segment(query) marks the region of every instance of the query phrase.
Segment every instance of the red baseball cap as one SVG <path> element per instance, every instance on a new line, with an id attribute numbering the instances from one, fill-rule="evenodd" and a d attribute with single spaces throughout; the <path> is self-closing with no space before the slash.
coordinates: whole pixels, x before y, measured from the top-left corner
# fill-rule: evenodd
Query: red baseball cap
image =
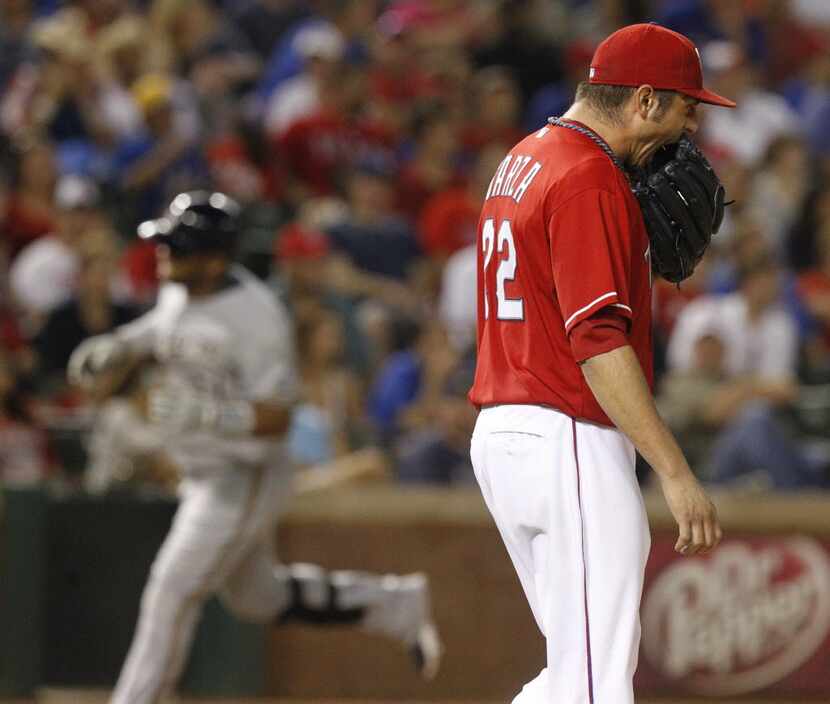
<path id="1" fill-rule="evenodd" d="M 683 35 L 654 23 L 629 25 L 613 33 L 598 46 L 593 56 L 589 73 L 589 83 L 631 86 L 650 85 L 656 89 L 673 90 L 697 99 L 705 103 L 727 107 L 735 107 L 736 103 L 703 87 L 701 59 L 693 42 Z"/>
<path id="2" fill-rule="evenodd" d="M 274 245 L 274 253 L 279 260 L 315 260 L 325 257 L 330 250 L 328 238 L 323 232 L 303 227 L 293 222 L 282 229 Z"/>

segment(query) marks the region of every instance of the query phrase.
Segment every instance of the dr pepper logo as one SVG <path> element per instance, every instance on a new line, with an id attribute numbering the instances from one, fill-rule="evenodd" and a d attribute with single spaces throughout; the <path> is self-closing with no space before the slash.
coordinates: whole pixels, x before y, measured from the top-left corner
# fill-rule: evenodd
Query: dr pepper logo
<path id="1" fill-rule="evenodd" d="M 643 651 L 650 664 L 665 676 L 678 681 L 687 689 L 706 694 L 729 695 L 759 690 L 771 685 L 797 670 L 815 653 L 830 633 L 830 560 L 820 544 L 807 537 L 753 543 L 737 541 L 724 543 L 712 556 L 674 561 L 667 565 L 647 593 L 643 607 Z"/>

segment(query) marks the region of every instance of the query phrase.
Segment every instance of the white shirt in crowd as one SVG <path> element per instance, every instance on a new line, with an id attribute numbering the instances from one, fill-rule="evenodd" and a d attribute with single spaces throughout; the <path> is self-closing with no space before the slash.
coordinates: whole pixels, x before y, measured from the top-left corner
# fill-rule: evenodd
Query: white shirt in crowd
<path id="1" fill-rule="evenodd" d="M 738 99 L 738 107 L 728 110 L 711 110 L 706 113 L 702 128 L 705 143 L 734 156 L 745 166 L 754 167 L 763 157 L 770 143 L 778 136 L 797 133 L 799 129 L 800 119 L 781 96 L 768 92 L 756 90 L 748 93 Z"/>
<path id="2" fill-rule="evenodd" d="M 439 306 L 439 314 L 447 330 L 451 344 L 459 351 L 464 351 L 475 341 L 477 318 L 476 276 L 477 266 L 477 249 L 474 244 L 457 251 L 450 256 L 444 268 Z"/>
<path id="3" fill-rule="evenodd" d="M 7 422 L 0 421 L 0 483 L 10 486 L 31 486 L 37 484 L 45 479 L 48 472 L 48 464 L 46 458 L 46 450 L 42 436 L 35 430 L 21 423 Z"/>
<path id="4" fill-rule="evenodd" d="M 319 105 L 319 91 L 316 82 L 307 75 L 301 75 L 286 81 L 275 92 L 268 103 L 265 120 L 266 129 L 268 133 L 275 136 L 280 135 L 297 121 L 314 113 Z"/>
<path id="5" fill-rule="evenodd" d="M 749 320 L 746 301 L 739 292 L 723 296 L 708 296 L 692 301 L 681 312 L 669 342 L 668 353 L 668 365 L 673 370 L 686 371 L 692 367 L 694 346 L 703 335 L 716 334 L 725 345 L 725 366 L 728 373 L 735 376 L 752 375 L 772 380 L 790 378 L 795 375 L 797 362 L 797 330 L 794 319 L 779 305 L 770 306 L 754 323 Z"/>
<path id="6" fill-rule="evenodd" d="M 791 0 L 791 10 L 800 22 L 810 25 L 825 25 L 826 29 L 830 24 L 830 4 L 825 0 Z"/>
<path id="7" fill-rule="evenodd" d="M 38 239 L 25 247 L 12 263 L 9 275 L 11 290 L 17 302 L 28 314 L 47 314 L 68 300 L 73 294 L 79 269 L 78 257 L 72 248 L 56 237 L 48 236 Z"/>

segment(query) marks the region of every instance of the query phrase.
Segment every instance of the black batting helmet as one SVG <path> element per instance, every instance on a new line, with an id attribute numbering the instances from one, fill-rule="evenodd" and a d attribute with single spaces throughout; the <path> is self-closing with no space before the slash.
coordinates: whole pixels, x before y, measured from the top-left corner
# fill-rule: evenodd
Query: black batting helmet
<path id="1" fill-rule="evenodd" d="M 172 256 L 183 256 L 202 253 L 219 253 L 232 255 L 235 249 L 238 231 L 237 218 L 240 208 L 236 201 L 221 192 L 195 191 L 181 193 L 174 198 L 163 217 L 143 222 L 138 229 L 140 238 L 169 246 Z"/>

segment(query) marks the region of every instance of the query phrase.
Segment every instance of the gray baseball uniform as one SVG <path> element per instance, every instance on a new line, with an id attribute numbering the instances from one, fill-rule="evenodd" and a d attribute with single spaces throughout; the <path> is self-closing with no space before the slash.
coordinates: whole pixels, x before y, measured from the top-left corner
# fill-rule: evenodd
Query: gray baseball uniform
<path id="1" fill-rule="evenodd" d="M 277 517 L 291 494 L 292 472 L 281 438 L 221 435 L 198 431 L 172 434 L 159 427 L 166 451 L 181 469 L 180 505 L 169 533 L 151 569 L 132 646 L 111 701 L 115 704 L 142 704 L 155 702 L 174 686 L 183 668 L 203 603 L 212 593 L 218 593 L 226 606 L 241 618 L 266 622 L 295 618 L 316 623 L 355 623 L 368 631 L 388 636 L 417 648 L 421 631 L 429 621 L 428 591 L 422 574 L 402 577 L 354 572 L 329 572 L 313 565 L 276 565 L 273 539 Z M 298 392 L 292 328 L 288 314 L 267 288 L 241 267 L 231 269 L 232 284 L 211 296 L 190 301 L 181 286 L 166 284 L 155 309 L 117 333 L 134 349 L 152 353 L 162 366 L 164 382 L 184 394 L 208 394 L 216 400 L 274 400 L 290 402 Z"/>

